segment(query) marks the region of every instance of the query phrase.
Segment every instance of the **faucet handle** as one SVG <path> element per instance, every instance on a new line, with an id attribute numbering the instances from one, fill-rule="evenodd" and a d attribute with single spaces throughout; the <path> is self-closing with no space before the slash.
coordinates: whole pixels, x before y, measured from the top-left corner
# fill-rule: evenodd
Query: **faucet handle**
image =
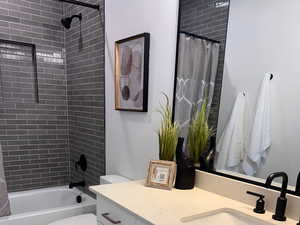
<path id="1" fill-rule="evenodd" d="M 87 160 L 85 155 L 83 153 L 80 157 L 79 161 L 75 162 L 75 167 L 76 171 L 78 170 L 78 166 L 80 167 L 83 172 L 85 172 L 87 169 Z"/>
<path id="2" fill-rule="evenodd" d="M 245 192 L 250 195 L 252 195 L 258 197 L 259 197 L 259 198 L 256 203 L 256 206 L 253 211 L 256 213 L 260 214 L 264 214 L 265 212 L 265 202 L 264 200 L 265 196 L 261 194 L 249 191 Z"/>

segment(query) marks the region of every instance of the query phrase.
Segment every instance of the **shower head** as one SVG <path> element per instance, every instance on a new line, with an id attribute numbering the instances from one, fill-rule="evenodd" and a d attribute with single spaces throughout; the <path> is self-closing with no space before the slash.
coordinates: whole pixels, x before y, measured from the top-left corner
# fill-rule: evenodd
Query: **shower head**
<path id="1" fill-rule="evenodd" d="M 61 19 L 62 26 L 63 25 L 66 29 L 70 29 L 72 21 L 74 18 L 78 18 L 81 22 L 82 18 L 82 14 L 80 13 L 81 14 L 70 16 L 72 17 L 68 17 Z"/>

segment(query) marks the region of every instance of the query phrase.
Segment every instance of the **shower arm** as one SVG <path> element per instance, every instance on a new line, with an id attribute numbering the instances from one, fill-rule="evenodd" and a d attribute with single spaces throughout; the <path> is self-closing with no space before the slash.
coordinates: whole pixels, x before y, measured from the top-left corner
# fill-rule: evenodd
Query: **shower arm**
<path id="1" fill-rule="evenodd" d="M 82 14 L 80 13 L 79 15 L 75 15 L 71 16 L 71 20 L 74 18 L 78 18 L 80 22 L 81 20 L 82 22 Z"/>
<path id="2" fill-rule="evenodd" d="M 81 6 L 90 8 L 97 9 L 99 12 L 100 8 L 100 5 L 96 5 L 82 2 L 75 0 L 59 0 L 59 1 L 68 3 Z"/>

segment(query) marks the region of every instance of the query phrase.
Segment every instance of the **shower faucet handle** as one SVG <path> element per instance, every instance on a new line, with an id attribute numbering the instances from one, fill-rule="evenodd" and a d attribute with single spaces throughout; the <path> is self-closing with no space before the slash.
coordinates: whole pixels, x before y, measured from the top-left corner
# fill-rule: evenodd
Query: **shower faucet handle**
<path id="1" fill-rule="evenodd" d="M 75 162 L 75 169 L 78 170 L 78 165 L 81 169 L 81 170 L 85 172 L 87 169 L 87 160 L 84 154 L 83 153 L 80 157 L 79 161 Z"/>

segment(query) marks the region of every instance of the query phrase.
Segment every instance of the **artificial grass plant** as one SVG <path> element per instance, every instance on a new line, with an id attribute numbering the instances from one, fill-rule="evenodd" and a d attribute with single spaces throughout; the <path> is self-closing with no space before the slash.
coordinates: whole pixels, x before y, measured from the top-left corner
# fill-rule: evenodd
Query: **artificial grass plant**
<path id="1" fill-rule="evenodd" d="M 178 141 L 179 127 L 177 123 L 172 121 L 172 110 L 170 104 L 170 102 L 168 96 L 164 93 L 163 94 L 167 103 L 164 105 L 161 104 L 159 111 L 162 117 L 161 126 L 158 133 L 159 139 L 159 156 L 160 160 L 162 160 L 173 161 L 175 155 L 177 143 Z"/>

